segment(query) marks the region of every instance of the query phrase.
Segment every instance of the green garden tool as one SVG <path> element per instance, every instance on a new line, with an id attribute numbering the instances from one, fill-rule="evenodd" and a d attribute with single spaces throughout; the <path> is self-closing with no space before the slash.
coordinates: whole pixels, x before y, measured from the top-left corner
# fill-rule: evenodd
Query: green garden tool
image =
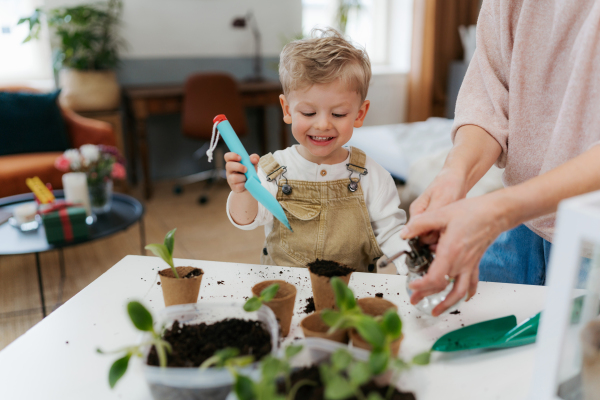
<path id="1" fill-rule="evenodd" d="M 478 323 L 447 333 L 438 339 L 432 347 L 432 351 L 449 352 L 486 348 L 501 348 L 514 347 L 529 344 L 535 342 L 541 313 L 539 313 L 518 325 L 517 324 L 516 316 L 512 315 Z"/>

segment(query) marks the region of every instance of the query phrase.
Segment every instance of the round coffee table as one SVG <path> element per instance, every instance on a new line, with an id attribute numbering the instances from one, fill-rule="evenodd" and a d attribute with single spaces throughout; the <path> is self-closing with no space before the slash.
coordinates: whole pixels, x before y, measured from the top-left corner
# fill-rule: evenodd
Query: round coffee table
<path id="1" fill-rule="evenodd" d="M 61 303 L 62 293 L 65 277 L 65 272 L 63 248 L 93 241 L 122 231 L 139 221 L 140 230 L 141 254 L 144 254 L 145 240 L 145 233 L 143 221 L 144 207 L 140 202 L 131 196 L 115 193 L 112 197 L 112 205 L 109 212 L 97 216 L 96 222 L 89 226 L 89 235 L 87 239 L 79 240 L 74 242 L 57 245 L 49 244 L 46 239 L 45 231 L 42 224 L 36 231 L 28 232 L 23 232 L 7 223 L 0 225 L 0 255 L 35 254 L 39 288 L 43 316 L 46 317 L 45 301 L 39 254 L 46 251 L 59 250 L 60 278 L 59 295 L 57 304 Z M 11 211 L 18 205 L 34 201 L 33 193 L 0 198 L 0 210 Z M 53 192 L 57 199 L 64 199 L 63 190 L 57 190 Z M 17 311 L 13 314 L 22 313 Z"/>

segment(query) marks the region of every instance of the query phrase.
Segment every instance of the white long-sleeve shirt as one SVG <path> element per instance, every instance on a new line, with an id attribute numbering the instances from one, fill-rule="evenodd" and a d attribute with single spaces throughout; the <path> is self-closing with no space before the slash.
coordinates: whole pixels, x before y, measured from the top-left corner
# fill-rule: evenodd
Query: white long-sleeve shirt
<path id="1" fill-rule="evenodd" d="M 406 242 L 400 238 L 399 232 L 406 222 L 406 215 L 404 210 L 399 209 L 400 201 L 397 190 L 392 177 L 384 168 L 367 156 L 364 164 L 369 173 L 363 177 L 360 182 L 375 237 L 383 253 L 389 257 L 402 250 L 408 250 L 409 248 Z M 290 180 L 296 180 L 316 182 L 323 182 L 350 178 L 346 165 L 349 161 L 350 156 L 342 163 L 330 165 L 312 163 L 300 155 L 296 145 L 283 150 L 275 152 L 273 156 L 280 165 L 287 167 L 286 178 Z M 264 226 L 266 237 L 273 230 L 273 216 L 262 204 L 258 204 L 258 213 L 254 221 L 247 225 L 239 225 L 234 222 L 230 213 L 231 193 L 227 202 L 227 214 L 232 224 L 241 230 L 252 230 L 260 226 Z M 278 188 L 276 182 L 268 182 L 264 171 L 259 168 L 258 175 L 262 184 L 275 198 Z M 407 270 L 402 257 L 394 261 L 399 274 L 406 274 Z M 353 178 L 358 177 L 355 172 Z"/>

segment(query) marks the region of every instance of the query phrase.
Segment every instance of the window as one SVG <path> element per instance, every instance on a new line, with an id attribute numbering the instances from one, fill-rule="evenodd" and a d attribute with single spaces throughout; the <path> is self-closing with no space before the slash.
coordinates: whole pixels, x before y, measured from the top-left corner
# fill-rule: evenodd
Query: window
<path id="1" fill-rule="evenodd" d="M 356 0 L 360 7 L 350 8 L 345 32 L 352 40 L 365 48 L 371 60 L 375 74 L 378 70 L 404 72 L 409 71 L 412 29 L 412 12 L 413 0 Z M 341 0 L 303 0 L 303 34 L 308 36 L 314 27 L 340 27 L 337 21 L 338 7 Z"/>
<path id="2" fill-rule="evenodd" d="M 51 53 L 47 30 L 45 26 L 40 35 L 40 39 L 23 44 L 23 40 L 28 36 L 28 24 L 16 25 L 19 19 L 29 15 L 41 4 L 36 0 L 0 0 L 0 52 L 1 56 L 0 69 L 0 84 L 28 84 L 45 87 L 54 79 L 51 64 Z"/>

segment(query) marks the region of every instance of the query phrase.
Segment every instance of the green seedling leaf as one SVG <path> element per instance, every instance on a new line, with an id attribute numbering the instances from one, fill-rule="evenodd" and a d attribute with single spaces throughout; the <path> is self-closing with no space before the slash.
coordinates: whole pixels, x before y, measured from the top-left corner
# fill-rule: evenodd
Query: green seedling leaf
<path id="1" fill-rule="evenodd" d="M 331 327 L 336 326 L 338 323 L 343 317 L 340 312 L 328 309 L 324 309 L 321 314 L 321 318 L 325 323 L 326 324 Z"/>
<path id="2" fill-rule="evenodd" d="M 385 335 L 382 329 L 373 317 L 364 315 L 356 320 L 355 327 L 362 338 L 368 342 L 375 350 L 382 349 L 385 345 Z"/>
<path id="3" fill-rule="evenodd" d="M 357 362 L 350 366 L 348 373 L 350 380 L 354 386 L 359 387 L 371 380 L 372 376 L 370 368 L 367 363 Z"/>
<path id="4" fill-rule="evenodd" d="M 326 387 L 334 378 L 337 374 L 330 368 L 330 366 L 325 363 L 323 363 L 319 365 L 319 371 L 321 379 L 324 383 Z"/>
<path id="5" fill-rule="evenodd" d="M 234 390 L 239 400 L 255 400 L 254 388 L 252 380 L 245 376 L 241 375 L 237 375 L 234 385 Z"/>
<path id="6" fill-rule="evenodd" d="M 369 366 L 370 370 L 373 375 L 378 375 L 386 371 L 387 369 L 390 358 L 390 352 L 385 350 L 383 351 L 375 351 L 371 352 L 369 359 Z"/>
<path id="7" fill-rule="evenodd" d="M 302 345 L 289 345 L 285 350 L 285 358 L 288 360 L 292 358 L 298 354 L 302 351 L 303 347 Z"/>
<path id="8" fill-rule="evenodd" d="M 145 246 L 145 250 L 150 250 L 153 254 L 159 257 L 164 260 L 167 264 L 172 265 L 172 258 L 170 253 L 166 246 L 163 244 L 149 244 Z"/>
<path id="9" fill-rule="evenodd" d="M 125 373 L 127 371 L 128 365 L 131 355 L 127 353 L 127 355 L 115 361 L 112 365 L 109 371 L 109 384 L 112 390 L 118 381 Z"/>
<path id="10" fill-rule="evenodd" d="M 334 293 L 336 306 L 341 310 L 345 310 L 347 292 L 345 290 L 346 286 L 344 282 L 338 277 L 333 277 L 330 282 Z"/>
<path id="11" fill-rule="evenodd" d="M 175 228 L 167 233 L 164 240 L 164 245 L 166 248 L 171 257 L 172 258 L 174 247 L 174 235 L 177 228 Z"/>
<path id="12" fill-rule="evenodd" d="M 262 371 L 263 377 L 269 381 L 274 381 L 277 376 L 287 368 L 282 361 L 274 357 L 264 357 L 262 363 Z"/>
<path id="13" fill-rule="evenodd" d="M 338 372 L 344 370 L 348 367 L 353 360 L 352 356 L 347 350 L 343 349 L 338 349 L 332 354 L 331 359 L 331 364 L 333 371 Z"/>
<path id="14" fill-rule="evenodd" d="M 243 367 L 248 365 L 254 362 L 254 356 L 250 355 L 245 356 L 237 357 L 236 357 L 229 360 L 228 361 L 232 366 L 237 367 Z"/>
<path id="15" fill-rule="evenodd" d="M 412 363 L 418 365 L 428 365 L 430 362 L 431 353 L 430 351 L 426 351 L 417 355 L 412 359 Z"/>
<path id="16" fill-rule="evenodd" d="M 148 310 L 140 303 L 136 301 L 130 301 L 127 306 L 128 313 L 132 322 L 137 329 L 143 331 L 149 332 L 153 332 L 153 320 L 152 316 Z"/>
<path id="17" fill-rule="evenodd" d="M 348 380 L 339 375 L 335 375 L 327 384 L 325 390 L 325 398 L 332 400 L 340 400 L 345 399 L 352 396 L 355 390 L 352 386 Z"/>
<path id="18" fill-rule="evenodd" d="M 257 297 L 253 297 L 249 299 L 248 299 L 244 305 L 243 307 L 245 311 L 250 312 L 257 311 L 262 305 L 262 301 Z"/>
<path id="19" fill-rule="evenodd" d="M 393 358 L 392 361 L 391 366 L 398 371 L 406 370 L 406 369 L 410 368 L 410 365 L 403 360 L 399 358 Z"/>
<path id="20" fill-rule="evenodd" d="M 387 336 L 389 336 L 394 340 L 401 336 L 402 324 L 401 320 L 397 313 L 392 309 L 387 310 L 383 316 L 382 322 L 382 326 Z"/>
<path id="21" fill-rule="evenodd" d="M 375 392 L 368 393 L 367 400 L 384 400 L 384 399 L 379 393 Z"/>
<path id="22" fill-rule="evenodd" d="M 264 302 L 268 302 L 272 300 L 276 295 L 279 289 L 280 285 L 278 284 L 273 284 L 265 288 L 262 292 L 261 290 L 260 296 Z"/>

